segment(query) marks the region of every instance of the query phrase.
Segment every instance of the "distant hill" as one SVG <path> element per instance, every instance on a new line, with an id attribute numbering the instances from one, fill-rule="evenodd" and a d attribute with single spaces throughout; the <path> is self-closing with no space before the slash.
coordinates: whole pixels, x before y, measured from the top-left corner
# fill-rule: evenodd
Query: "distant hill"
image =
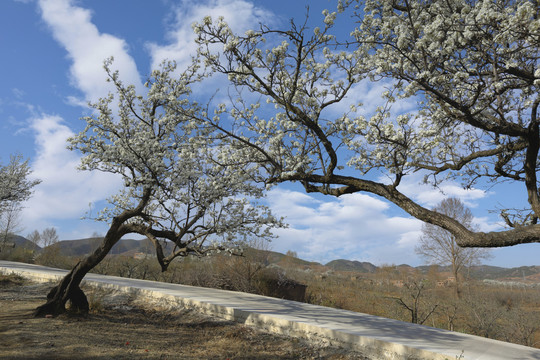
<path id="1" fill-rule="evenodd" d="M 470 277 L 477 279 L 505 279 L 509 280 L 514 279 L 522 279 L 538 277 L 540 274 L 540 266 L 525 266 L 513 268 L 506 268 L 484 265 L 478 266 L 471 267 L 470 272 Z"/>
<path id="2" fill-rule="evenodd" d="M 267 262 L 269 264 L 283 264 L 285 263 L 293 265 L 302 266 L 307 266 L 316 265 L 321 266 L 321 264 L 317 262 L 312 262 L 308 261 L 295 257 L 289 256 L 285 254 L 273 251 L 267 250 L 263 250 L 249 247 L 244 250 L 244 254 L 248 256 L 253 256 L 257 258 Z"/>
<path id="3" fill-rule="evenodd" d="M 103 238 L 99 237 L 91 238 L 59 241 L 56 245 L 60 247 L 61 254 L 68 256 L 82 256 L 91 253 L 100 245 Z M 131 254 L 138 252 L 153 253 L 153 246 L 148 239 L 142 240 L 122 239 L 114 245 L 110 252 L 111 255 Z"/>
<path id="4" fill-rule="evenodd" d="M 247 248 L 244 254 L 254 256 L 270 264 L 276 264 L 280 266 L 316 267 L 323 267 L 337 271 L 345 271 L 363 273 L 375 273 L 378 267 L 369 262 L 341 259 L 331 261 L 324 265 L 273 251 Z M 522 281 L 540 283 L 540 266 L 525 266 L 513 268 L 507 268 L 485 265 L 470 267 L 467 275 L 475 279 L 481 280 Z M 57 243 L 60 248 L 61 253 L 67 256 L 74 256 L 79 257 L 89 254 L 99 246 L 102 240 L 101 236 L 83 239 L 71 240 L 64 240 Z M 119 255 L 132 256 L 136 253 L 155 254 L 154 245 L 147 239 L 142 240 L 122 239 L 111 250 L 110 255 Z M 22 236 L 15 235 L 12 240 L 16 246 L 32 249 L 41 250 L 39 246 L 35 247 L 33 243 Z M 395 266 L 402 269 L 418 270 L 426 275 L 434 267 L 425 265 L 414 268 L 406 264 Z M 436 272 L 451 272 L 450 266 L 435 266 Z M 164 250 L 171 249 L 173 244 L 167 242 Z"/>
<path id="5" fill-rule="evenodd" d="M 480 265 L 478 266 L 473 266 L 465 270 L 466 271 L 466 275 L 473 279 L 482 280 L 513 280 L 531 282 L 540 282 L 540 266 L 525 266 L 513 268 L 508 268 L 486 265 Z M 450 273 L 452 271 L 450 266 L 436 266 L 437 272 L 446 272 Z M 416 268 L 425 274 L 426 274 L 432 266 L 420 266 Z"/>
<path id="6" fill-rule="evenodd" d="M 57 243 L 62 254 L 68 256 L 83 256 L 92 252 L 101 244 L 102 237 L 90 238 L 71 240 L 64 240 Z M 301 266 L 322 265 L 316 262 L 311 262 L 277 252 L 266 250 L 262 250 L 251 248 L 246 248 L 245 253 L 260 259 L 263 259 L 270 264 L 282 264 L 285 262 L 292 265 Z M 114 245 L 110 252 L 111 255 L 121 255 L 132 256 L 138 252 L 151 254 L 155 253 L 154 247 L 150 240 L 146 239 L 142 240 L 125 239 L 121 239 L 118 243 Z M 164 246 L 165 254 L 174 246 L 171 242 L 166 242 Z"/>
<path id="7" fill-rule="evenodd" d="M 421 273 L 426 274 L 432 269 L 436 269 L 437 272 L 447 272 L 451 271 L 451 270 L 450 266 L 430 265 L 422 265 L 415 268 L 421 272 Z"/>
<path id="8" fill-rule="evenodd" d="M 15 245 L 15 246 L 29 249 L 41 250 L 41 246 L 36 245 L 31 241 L 21 236 L 17 235 L 13 235 L 9 240 L 16 244 Z"/>
<path id="9" fill-rule="evenodd" d="M 378 267 L 368 262 L 361 262 L 354 260 L 354 261 L 342 259 L 337 259 L 339 260 L 334 260 L 324 265 L 336 271 L 354 271 L 364 273 L 374 273 Z"/>
<path id="10" fill-rule="evenodd" d="M 83 256 L 92 252 L 100 245 L 102 238 L 90 238 L 71 240 L 64 240 L 57 243 L 62 254 L 68 256 Z M 251 254 L 259 259 L 263 259 L 270 264 L 280 264 L 286 262 L 290 264 L 299 266 L 320 265 L 318 262 L 311 262 L 277 252 L 266 250 L 261 250 L 250 248 L 245 249 L 245 254 Z M 150 240 L 146 239 L 142 240 L 125 239 L 121 239 L 118 243 L 114 245 L 110 252 L 111 255 L 123 255 L 132 256 L 138 252 L 151 254 L 155 253 L 154 247 Z M 166 242 L 164 246 L 165 253 L 173 247 L 172 242 Z"/>

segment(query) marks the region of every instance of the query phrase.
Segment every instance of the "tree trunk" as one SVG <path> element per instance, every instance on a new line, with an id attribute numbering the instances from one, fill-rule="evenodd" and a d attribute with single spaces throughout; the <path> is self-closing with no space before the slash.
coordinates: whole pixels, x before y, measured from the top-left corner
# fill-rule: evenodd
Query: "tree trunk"
<path id="1" fill-rule="evenodd" d="M 110 250 L 120 239 L 126 233 L 120 229 L 122 228 L 121 224 L 115 224 L 115 219 L 100 246 L 94 252 L 78 262 L 70 272 L 61 280 L 59 284 L 52 289 L 47 296 L 47 302 L 43 305 L 39 306 L 34 312 L 35 317 L 50 315 L 56 316 L 66 311 L 66 304 L 69 299 L 71 307 L 70 310 L 83 314 L 87 314 L 89 310 L 89 305 L 86 296 L 80 287 L 80 284 L 86 274 L 103 260 Z"/>
<path id="2" fill-rule="evenodd" d="M 460 280 L 458 276 L 459 274 L 458 264 L 456 264 L 457 258 L 458 257 L 453 255 L 452 260 L 452 271 L 454 278 L 454 289 L 455 295 L 457 299 L 461 299 L 461 293 Z"/>
<path id="3" fill-rule="evenodd" d="M 134 208 L 128 210 L 124 210 L 121 214 L 113 218 L 110 227 L 101 244 L 94 252 L 77 263 L 73 269 L 61 280 L 60 284 L 53 288 L 47 296 L 48 300 L 45 304 L 38 307 L 34 312 L 34 316 L 58 315 L 66 311 L 65 305 L 69 299 L 73 310 L 83 313 L 88 313 L 89 305 L 85 294 L 80 288 L 80 284 L 86 274 L 103 260 L 112 248 L 122 237 L 128 233 L 133 232 L 133 225 L 125 223 L 130 219 L 140 215 L 145 207 L 148 203 L 152 192 L 152 188 L 148 187 L 143 190 L 143 194 L 138 205 Z"/>

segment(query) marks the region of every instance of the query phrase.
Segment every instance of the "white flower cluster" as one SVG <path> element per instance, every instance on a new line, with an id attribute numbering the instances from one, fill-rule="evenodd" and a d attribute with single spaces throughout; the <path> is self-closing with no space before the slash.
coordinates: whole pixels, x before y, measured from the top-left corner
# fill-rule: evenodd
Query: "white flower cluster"
<path id="1" fill-rule="evenodd" d="M 166 64 L 149 79 L 147 97 L 137 96 L 133 87 L 123 86 L 114 72 L 109 75 L 118 88 L 119 119 L 112 119 L 111 96 L 95 104 L 100 116 L 87 118 L 87 129 L 73 139 L 73 147 L 86 154 L 82 168 L 121 173 L 126 179 L 126 190 L 111 201 L 118 206 L 109 216 L 134 208 L 152 190 L 146 213 L 139 219 L 177 230 L 189 223 L 196 224 L 201 233 L 185 235 L 195 244 L 216 233 L 228 242 L 232 233 L 264 233 L 262 225 L 282 225 L 264 209 L 239 199 L 239 194 L 255 199 L 263 194 L 258 184 L 269 185 L 285 181 L 299 181 L 308 190 L 339 196 L 353 191 L 369 191 L 385 197 L 423 220 L 428 220 L 462 235 L 468 231 L 443 215 L 437 217 L 396 190 L 403 176 L 420 170 L 436 181 L 443 175 L 459 177 L 469 187 L 478 179 L 525 181 L 536 213 L 540 217 L 540 201 L 536 180 L 538 151 L 539 65 L 539 15 L 534 1 L 500 2 L 487 0 L 409 1 L 391 0 L 339 1 L 337 12 L 323 11 L 320 28 L 293 23 L 287 31 L 262 27 L 236 35 L 222 18 L 206 18 L 193 26 L 199 47 L 193 66 L 176 79 L 171 79 L 173 65 Z M 203 79 L 198 70 L 204 66 L 204 76 L 225 75 L 230 83 L 229 100 L 209 98 L 204 107 L 191 99 L 190 84 Z M 387 88 L 369 114 L 361 106 L 360 81 L 367 80 L 384 83 Z M 337 18 L 350 10 L 360 24 L 341 40 L 332 34 Z M 369 181 L 364 175 L 371 171 L 393 178 L 392 186 Z M 474 238 L 476 243 L 489 240 Z"/>
<path id="2" fill-rule="evenodd" d="M 257 205 L 256 200 L 263 195 L 261 186 L 254 182 L 259 170 L 248 165 L 242 158 L 239 162 L 230 143 L 220 142 L 215 130 L 203 125 L 207 114 L 197 103 L 189 100 L 190 84 L 201 79 L 193 69 L 189 69 L 177 79 L 171 78 L 176 69 L 174 63 L 164 63 L 161 69 L 154 71 L 146 84 L 148 91 L 145 96 L 137 95 L 133 86 L 125 86 L 119 79 L 118 74 L 110 71 L 110 60 L 104 65 L 110 79 L 116 86 L 117 116 L 113 116 L 111 106 L 114 96 L 101 99 L 94 105 L 96 116 L 85 117 L 86 129 L 69 140 L 71 149 L 80 151 L 84 155 L 80 167 L 84 170 L 96 170 L 118 174 L 123 177 L 125 188 L 109 199 L 111 206 L 103 210 L 98 216 L 98 220 L 110 222 L 120 218 L 125 218 L 123 225 L 127 232 L 137 232 L 152 239 L 162 238 L 175 242 L 180 251 L 159 260 L 168 264 L 174 257 L 195 253 L 202 254 L 214 248 L 207 242 L 224 238 L 228 244 L 233 244 L 238 239 L 255 236 L 267 239 L 271 237 L 270 228 L 283 225 L 281 220 L 274 218 L 267 207 Z M 226 111 L 225 104 L 215 110 L 215 118 Z M 220 248 L 226 248 L 219 240 Z M 159 241 L 154 243 L 159 249 Z"/>
<path id="3" fill-rule="evenodd" d="M 511 5 L 490 1 L 471 2 L 460 0 L 441 2 L 411 2 L 403 3 L 390 0 L 370 0 L 365 2 L 364 13 L 358 14 L 361 25 L 353 33 L 357 40 L 368 47 L 370 55 L 365 58 L 365 66 L 372 71 L 372 78 L 388 77 L 399 80 L 393 90 L 399 99 L 408 98 L 418 103 L 418 117 L 410 128 L 404 130 L 399 117 L 389 115 L 389 106 L 380 109 L 370 123 L 371 130 L 367 131 L 361 143 L 355 143 L 356 149 L 362 148 L 358 156 L 352 159 L 354 165 L 363 169 L 379 166 L 386 168 L 398 163 L 412 171 L 420 169 L 429 170 L 436 174 L 443 172 L 466 179 L 468 185 L 480 177 L 519 179 L 523 168 L 515 161 L 526 147 L 512 145 L 520 142 L 519 138 L 526 135 L 534 114 L 533 108 L 538 101 L 539 27 L 538 9 L 532 1 L 521 1 Z M 389 160 L 385 153 L 403 156 L 402 161 Z M 512 153 L 512 158 L 501 155 L 505 152 Z M 373 161 L 378 158 L 386 158 L 385 161 Z M 388 98 L 390 104 L 396 100 Z"/>
<path id="4" fill-rule="evenodd" d="M 38 180 L 31 180 L 30 178 L 31 170 L 28 164 L 28 160 L 24 162 L 21 155 L 12 155 L 8 164 L 4 165 L 0 165 L 0 214 L 9 207 L 8 204 L 17 204 L 26 200 L 29 198 L 32 192 L 32 188 L 41 182 Z"/>
<path id="5" fill-rule="evenodd" d="M 420 171 L 435 183 L 446 176 L 459 178 L 468 187 L 480 179 L 524 182 L 535 220 L 540 216 L 540 190 L 537 185 L 539 116 L 540 15 L 537 2 L 532 0 L 505 2 L 486 0 L 409 1 L 393 0 L 338 0 L 337 12 L 323 11 L 320 26 L 310 29 L 303 23 L 292 23 L 289 29 L 270 29 L 266 27 L 235 35 L 222 21 L 212 22 L 206 19 L 196 26 L 200 56 L 210 71 L 227 75 L 240 100 L 223 106 L 207 123 L 223 133 L 235 150 L 246 155 L 253 166 L 264 169 L 263 178 L 269 183 L 296 181 L 302 183 L 308 192 L 316 191 L 337 196 L 356 191 L 368 191 L 387 198 L 418 218 L 434 223 L 464 238 L 469 231 L 444 215 L 436 216 L 397 190 L 403 176 Z M 369 111 L 355 106 L 363 101 L 359 82 L 365 78 L 388 86 L 377 104 L 368 104 Z M 333 26 L 344 13 L 355 16 L 358 24 L 347 37 L 333 37 Z M 481 245 L 519 243 L 508 234 L 494 240 L 470 235 L 463 243 Z M 391 185 L 368 181 L 385 173 L 393 180 Z M 223 45 L 223 53 L 215 53 L 215 45 Z"/>

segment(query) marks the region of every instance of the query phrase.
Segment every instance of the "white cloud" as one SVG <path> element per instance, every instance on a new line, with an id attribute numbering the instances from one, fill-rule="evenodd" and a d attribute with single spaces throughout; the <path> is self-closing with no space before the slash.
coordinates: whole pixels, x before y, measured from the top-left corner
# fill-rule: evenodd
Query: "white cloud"
<path id="1" fill-rule="evenodd" d="M 400 263 L 420 264 L 414 252 L 414 247 L 420 234 L 421 222 L 417 219 L 388 215 L 390 204 L 368 195 L 358 193 L 335 198 L 325 198 L 323 202 L 305 193 L 278 188 L 270 191 L 268 198 L 269 204 L 276 215 L 286 217 L 289 228 L 274 231 L 280 237 L 272 242 L 272 250 L 283 252 L 294 250 L 302 258 L 323 263 L 339 258 L 354 259 L 361 261 L 368 261 L 376 264 L 391 263 L 402 264 Z"/>
<path id="2" fill-rule="evenodd" d="M 108 34 L 100 33 L 98 29 L 91 21 L 91 11 L 74 5 L 71 0 L 40 0 L 39 4 L 42 14 L 42 18 L 50 28 L 55 39 L 64 47 L 73 63 L 70 69 L 71 83 L 84 93 L 86 101 L 94 101 L 108 94 L 113 89 L 110 83 L 105 82 L 106 75 L 103 69 L 103 61 L 111 56 L 115 58 L 113 68 L 120 70 L 120 78 L 127 83 L 135 85 L 139 89 L 143 89 L 135 62 L 128 53 L 128 47 L 125 41 Z M 69 101 L 76 104 L 80 104 L 72 96 Z"/>
<path id="3" fill-rule="evenodd" d="M 486 191 L 479 189 L 465 189 L 462 187 L 453 183 L 445 183 L 436 188 L 434 188 L 429 185 L 417 185 L 419 192 L 415 194 L 416 199 L 421 203 L 431 207 L 436 205 L 446 198 L 451 197 L 455 197 L 461 199 L 466 206 L 471 207 L 476 207 L 477 205 L 475 201 L 484 198 L 486 195 Z"/>
<path id="4" fill-rule="evenodd" d="M 432 208 L 439 204 L 444 198 L 454 197 L 458 198 L 468 207 L 473 208 L 478 206 L 478 201 L 486 197 L 491 194 L 485 190 L 474 188 L 466 189 L 452 181 L 444 181 L 436 187 L 423 182 L 423 174 L 418 173 L 404 177 L 399 185 L 398 190 L 414 200 L 424 207 Z M 384 178 L 380 178 L 379 181 L 384 182 L 389 182 Z"/>
<path id="5" fill-rule="evenodd" d="M 478 231 L 487 232 L 496 231 L 500 231 L 505 229 L 505 225 L 503 221 L 501 220 L 497 221 L 493 221 L 493 219 L 488 217 L 474 217 L 473 222 L 478 228 Z"/>
<path id="6" fill-rule="evenodd" d="M 268 201 L 275 215 L 284 217 L 290 228 L 276 230 L 275 234 L 280 237 L 272 242 L 271 247 L 274 251 L 285 252 L 289 250 L 296 251 L 301 258 L 322 263 L 341 258 L 371 262 L 377 265 L 388 264 L 407 264 L 415 266 L 425 263 L 414 251 L 422 232 L 423 222 L 412 217 L 394 215 L 398 209 L 389 202 L 363 193 L 350 194 L 338 198 L 307 194 L 299 191 L 288 190 L 281 186 L 268 192 Z M 442 185 L 443 192 L 428 185 L 420 184 L 419 178 L 413 176 L 402 184 L 401 190 L 426 207 L 432 207 L 446 197 L 455 196 L 461 199 L 468 207 L 477 207 L 480 200 L 491 194 L 478 189 L 465 190 L 453 183 L 446 183 Z M 478 225 L 480 231 L 496 231 L 502 229 L 502 224 L 491 218 L 479 216 L 474 219 L 474 223 Z"/>
<path id="7" fill-rule="evenodd" d="M 42 180 L 42 183 L 35 188 L 35 193 L 25 205 L 23 212 L 23 219 L 28 229 L 41 228 L 48 226 L 62 219 L 73 219 L 83 216 L 88 209 L 89 203 L 94 203 L 101 200 L 114 193 L 121 185 L 120 179 L 114 175 L 98 172 L 85 172 L 76 170 L 81 158 L 74 152 L 70 151 L 66 148 L 66 139 L 74 134 L 63 122 L 59 116 L 42 115 L 31 120 L 31 127 L 35 134 L 36 151 L 37 155 L 32 164 L 33 171 L 32 176 Z"/>
<path id="8" fill-rule="evenodd" d="M 147 46 L 152 59 L 151 63 L 152 69 L 156 69 L 163 60 L 173 60 L 177 62 L 179 70 L 183 70 L 191 61 L 191 56 L 195 55 L 197 47 L 194 41 L 195 37 L 192 27 L 193 22 L 200 22 L 206 16 L 211 16 L 214 20 L 222 16 L 234 32 L 242 33 L 249 29 L 258 27 L 260 22 L 268 25 L 275 21 L 275 16 L 265 9 L 256 6 L 251 2 L 240 0 L 211 0 L 203 2 L 197 2 L 190 0 L 184 0 L 175 8 L 175 21 L 171 26 L 167 36 L 170 42 L 168 45 L 159 45 L 155 43 L 148 43 Z"/>

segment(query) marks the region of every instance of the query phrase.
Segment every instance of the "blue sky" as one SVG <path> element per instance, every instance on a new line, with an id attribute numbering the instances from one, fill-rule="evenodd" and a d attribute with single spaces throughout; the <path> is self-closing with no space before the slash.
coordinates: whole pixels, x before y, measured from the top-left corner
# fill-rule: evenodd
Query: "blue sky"
<path id="1" fill-rule="evenodd" d="M 336 2 L 326 0 L 262 1 L 232 0 L 190 1 L 148 0 L 2 0 L 0 4 L 0 37 L 2 84 L 0 92 L 0 161 L 4 164 L 12 153 L 20 153 L 30 160 L 35 176 L 42 180 L 22 213 L 23 234 L 53 226 L 63 239 L 83 238 L 106 231 L 106 224 L 80 219 L 88 211 L 95 212 L 118 187 L 118 180 L 105 174 L 76 171 L 79 155 L 66 149 L 65 139 L 83 128 L 84 124 L 80 117 L 89 113 L 86 102 L 106 95 L 109 90 L 102 67 L 103 60 L 112 55 L 124 81 L 140 86 L 153 67 L 167 57 L 184 64 L 195 47 L 191 39 L 191 24 L 206 15 L 225 16 L 234 29 L 243 31 L 260 23 L 285 26 L 290 18 L 303 18 L 308 3 L 314 22 L 325 8 L 332 8 Z M 285 216 L 291 227 L 277 231 L 280 237 L 271 243 L 270 249 L 283 252 L 293 249 L 303 259 L 324 262 L 339 258 L 371 262 L 375 264 L 403 264 L 419 265 L 424 262 L 413 251 L 421 232 L 421 223 L 382 199 L 366 194 L 355 194 L 337 199 L 318 195 L 308 195 L 295 185 L 279 186 L 268 194 L 268 202 L 277 215 Z M 446 196 L 458 196 L 471 208 L 481 229 L 485 231 L 500 229 L 500 220 L 490 211 L 499 207 L 519 207 L 525 205 L 523 189 L 506 185 L 485 189 L 462 190 L 456 183 L 444 183 L 444 193 L 420 184 L 421 178 L 413 176 L 405 179 L 404 191 L 425 206 L 433 206 Z M 493 250 L 494 258 L 487 263 L 500 266 L 540 265 L 538 258 L 540 245 L 533 244 Z M 365 97 L 364 104 L 377 103 L 379 91 L 376 84 L 363 84 L 352 93 Z"/>

